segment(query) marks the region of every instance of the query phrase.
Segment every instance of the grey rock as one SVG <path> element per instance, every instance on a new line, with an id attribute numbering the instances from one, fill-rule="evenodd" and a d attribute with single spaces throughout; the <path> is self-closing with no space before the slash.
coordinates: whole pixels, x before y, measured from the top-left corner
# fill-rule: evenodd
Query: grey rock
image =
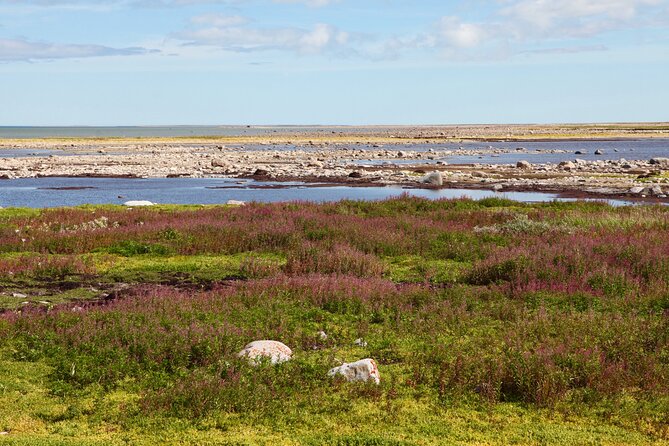
<path id="1" fill-rule="evenodd" d="M 531 165 L 528 161 L 522 160 L 517 162 L 516 167 L 520 169 L 531 169 L 532 166 Z"/>

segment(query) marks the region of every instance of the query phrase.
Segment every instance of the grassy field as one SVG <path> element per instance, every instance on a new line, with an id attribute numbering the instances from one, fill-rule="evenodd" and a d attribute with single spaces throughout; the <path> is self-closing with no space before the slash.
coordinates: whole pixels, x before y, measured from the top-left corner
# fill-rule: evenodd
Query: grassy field
<path id="1" fill-rule="evenodd" d="M 432 201 L 405 197 L 379 202 L 253 204 L 246 206 L 158 206 L 149 208 L 89 207 L 44 210 L 0 209 L 0 444 L 23 445 L 177 445 L 415 445 L 450 444 L 587 445 L 669 444 L 669 209 L 662 207 L 611 207 L 598 203 L 522 204 L 501 199 Z M 247 342 L 260 339 L 277 339 L 294 349 L 293 360 L 282 365 L 253 367 L 235 355 Z M 382 384 L 349 383 L 326 376 L 331 367 L 368 357 L 378 361 Z"/>

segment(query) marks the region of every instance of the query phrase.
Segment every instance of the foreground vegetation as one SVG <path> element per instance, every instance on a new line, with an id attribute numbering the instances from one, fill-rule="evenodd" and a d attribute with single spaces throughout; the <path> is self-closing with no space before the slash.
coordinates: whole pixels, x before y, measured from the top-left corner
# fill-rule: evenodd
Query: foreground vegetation
<path id="1" fill-rule="evenodd" d="M 137 209 L 103 207 L 45 210 L 0 210 L 0 383 L 0 444 L 303 444 L 312 445 L 545 444 L 669 444 L 669 212 L 663 207 L 612 207 L 597 203 L 557 203 L 526 205 L 499 199 L 430 201 L 404 197 L 383 202 L 293 203 L 236 207 L 160 207 Z M 293 348 L 295 359 L 283 365 L 252 367 L 235 355 L 247 342 L 259 339 L 278 339 Z M 326 377 L 330 367 L 369 356 L 379 363 L 382 385 L 346 383 Z"/>

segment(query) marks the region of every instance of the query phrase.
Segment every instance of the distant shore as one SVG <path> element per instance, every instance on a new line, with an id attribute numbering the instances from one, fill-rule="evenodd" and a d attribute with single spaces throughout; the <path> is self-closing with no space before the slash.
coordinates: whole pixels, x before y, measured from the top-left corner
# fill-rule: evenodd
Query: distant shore
<path id="1" fill-rule="evenodd" d="M 644 124 L 505 125 L 405 127 L 304 127 L 297 131 L 292 128 L 263 128 L 266 133 L 211 137 L 73 138 L 0 139 L 0 179 L 51 177 L 195 178 L 215 177 L 250 178 L 261 181 L 300 181 L 312 183 L 359 186 L 398 185 L 425 188 L 473 188 L 500 191 L 531 191 L 554 192 L 573 197 L 620 197 L 657 201 L 669 201 L 669 159 L 658 156 L 652 157 L 629 151 L 608 157 L 592 157 L 587 159 L 571 146 L 581 141 L 665 141 L 669 150 L 669 123 Z M 559 149 L 531 150 L 523 148 L 521 142 L 562 141 Z M 526 162 L 540 156 L 548 154 L 560 154 L 562 162 Z M 510 156 L 523 161 L 508 163 L 491 163 L 492 158 Z M 495 146 L 487 145 L 493 141 L 508 143 Z M 467 162 L 450 161 L 461 158 L 472 159 Z M 602 151 L 596 150 L 594 155 L 605 155 Z"/>

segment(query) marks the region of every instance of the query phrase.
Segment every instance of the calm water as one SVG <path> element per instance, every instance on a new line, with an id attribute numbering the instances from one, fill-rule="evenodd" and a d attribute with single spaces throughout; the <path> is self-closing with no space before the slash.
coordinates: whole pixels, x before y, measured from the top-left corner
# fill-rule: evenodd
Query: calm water
<path id="1" fill-rule="evenodd" d="M 35 207 L 39 208 L 91 204 L 120 204 L 129 200 L 146 200 L 162 204 L 221 204 L 231 199 L 246 201 L 270 202 L 303 200 L 316 202 L 333 201 L 344 199 L 369 200 L 379 200 L 397 196 L 403 193 L 431 199 L 468 197 L 475 199 L 496 196 L 527 202 L 544 202 L 558 199 L 557 195 L 546 193 L 507 192 L 501 193 L 483 190 L 451 189 L 436 190 L 406 189 L 399 187 L 307 187 L 300 183 L 282 184 L 283 188 L 277 189 L 257 188 L 280 183 L 246 181 L 241 185 L 237 179 L 194 179 L 190 178 L 166 179 L 52 178 L 0 180 L 0 207 Z M 621 200 L 609 200 L 614 205 L 629 204 Z"/>

